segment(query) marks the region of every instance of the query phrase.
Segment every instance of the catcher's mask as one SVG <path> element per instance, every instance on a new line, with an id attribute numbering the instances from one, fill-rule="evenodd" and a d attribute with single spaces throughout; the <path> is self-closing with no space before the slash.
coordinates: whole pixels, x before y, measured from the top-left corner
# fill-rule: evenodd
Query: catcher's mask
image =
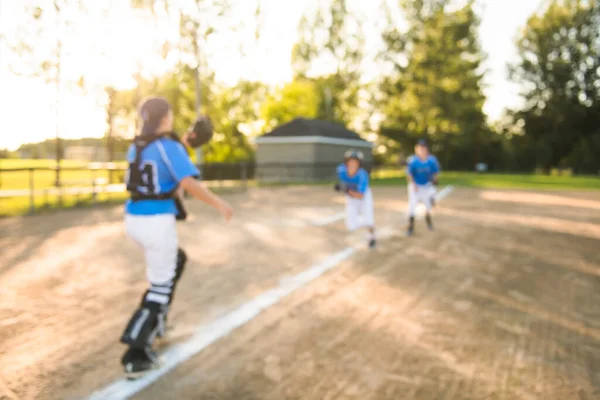
<path id="1" fill-rule="evenodd" d="M 359 165 L 361 165 L 361 167 L 364 160 L 364 155 L 361 151 L 355 150 L 348 150 L 345 154 L 344 158 L 344 162 L 347 163 L 347 161 L 351 159 L 355 159 L 359 161 Z"/>

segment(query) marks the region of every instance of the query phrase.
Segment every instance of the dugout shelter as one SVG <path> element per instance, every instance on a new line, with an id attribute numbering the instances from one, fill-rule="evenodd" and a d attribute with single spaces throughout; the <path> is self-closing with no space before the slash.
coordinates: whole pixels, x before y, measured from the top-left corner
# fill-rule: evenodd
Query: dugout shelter
<path id="1" fill-rule="evenodd" d="M 335 177 L 335 168 L 343 159 L 345 152 L 350 149 L 356 149 L 362 151 L 365 156 L 365 168 L 369 171 L 372 164 L 372 143 L 363 139 L 355 132 L 338 123 L 314 119 L 297 118 L 276 128 L 256 139 L 256 175 L 259 181 L 266 182 L 305 182 L 331 180 Z"/>

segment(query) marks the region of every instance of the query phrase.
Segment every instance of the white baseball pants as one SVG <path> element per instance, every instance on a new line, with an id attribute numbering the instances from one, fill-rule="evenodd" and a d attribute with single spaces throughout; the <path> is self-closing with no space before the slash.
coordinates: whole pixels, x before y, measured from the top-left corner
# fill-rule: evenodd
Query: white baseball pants
<path id="1" fill-rule="evenodd" d="M 346 198 L 346 227 L 350 232 L 362 227 L 374 227 L 374 215 L 373 198 L 371 189 L 370 188 L 366 190 L 362 199 L 353 198 L 347 195 Z"/>
<path id="2" fill-rule="evenodd" d="M 433 184 L 429 183 L 425 185 L 416 185 L 410 184 L 408 185 L 409 215 L 410 216 L 414 217 L 416 213 L 416 208 L 419 203 L 423 203 L 428 211 L 430 211 L 432 207 L 432 203 L 431 200 L 435 192 L 435 188 Z"/>
<path id="3" fill-rule="evenodd" d="M 149 282 L 154 285 L 159 285 L 170 284 L 175 278 L 178 247 L 178 240 L 175 216 L 171 214 L 145 215 L 136 215 L 126 214 L 125 221 L 126 233 L 130 237 L 143 248 L 147 267 L 146 271 Z"/>

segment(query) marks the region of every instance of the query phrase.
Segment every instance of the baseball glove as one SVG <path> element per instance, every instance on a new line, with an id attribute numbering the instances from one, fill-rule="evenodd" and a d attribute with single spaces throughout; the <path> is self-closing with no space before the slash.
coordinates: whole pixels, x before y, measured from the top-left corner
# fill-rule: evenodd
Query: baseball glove
<path id="1" fill-rule="evenodd" d="M 213 135 L 213 126 L 211 121 L 208 116 L 201 116 L 195 123 L 190 134 L 188 135 L 187 142 L 191 147 L 196 148 L 201 146 L 209 142 Z"/>
<path id="2" fill-rule="evenodd" d="M 434 177 L 432 180 L 433 185 L 437 186 L 438 184 L 439 179 L 438 177 Z"/>
<path id="3" fill-rule="evenodd" d="M 336 183 L 334 186 L 334 190 L 338 192 L 347 193 L 350 191 L 348 187 L 348 186 L 342 183 Z"/>

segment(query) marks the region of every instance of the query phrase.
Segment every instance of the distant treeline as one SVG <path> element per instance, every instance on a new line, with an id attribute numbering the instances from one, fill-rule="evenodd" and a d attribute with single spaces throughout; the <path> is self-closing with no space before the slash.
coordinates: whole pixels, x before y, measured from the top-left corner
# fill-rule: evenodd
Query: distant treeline
<path id="1" fill-rule="evenodd" d="M 251 139 L 297 117 L 315 118 L 343 123 L 375 142 L 374 157 L 378 164 L 397 165 L 413 151 L 414 142 L 425 137 L 446 170 L 473 170 L 479 162 L 487 163 L 490 170 L 519 172 L 548 171 L 554 168 L 568 168 L 579 174 L 598 174 L 600 170 L 600 0 L 547 0 L 517 32 L 503 34 L 516 35 L 517 59 L 507 67 L 512 82 L 519 86 L 524 105 L 516 109 L 507 109 L 500 121 L 489 123 L 482 109 L 485 103 L 485 55 L 479 39 L 481 2 L 475 1 L 425 0 L 386 2 L 378 28 L 381 41 L 379 54 L 373 54 L 373 48 L 367 48 L 363 16 L 345 0 L 322 0 L 319 8 L 301 17 L 298 29 L 298 38 L 290 56 L 294 74 L 291 81 L 276 87 L 253 81 L 241 81 L 231 87 L 216 80 L 213 66 L 198 56 L 194 43 L 210 41 L 215 31 L 229 30 L 227 14 L 219 11 L 209 18 L 200 13 L 189 13 L 170 3 L 164 11 L 180 22 L 182 39 L 177 46 L 164 46 L 159 57 L 194 61 L 179 63 L 161 77 L 145 78 L 139 74 L 134 77 L 138 85 L 132 90 L 107 89 L 107 139 L 63 140 L 59 152 L 71 145 L 104 146 L 109 159 L 124 152 L 135 121 L 139 102 L 147 95 L 163 95 L 173 104 L 176 131 L 183 132 L 195 121 L 197 103 L 214 122 L 215 136 L 203 149 L 204 163 L 226 163 L 253 162 L 256 153 Z M 18 150 L 34 158 L 56 157 L 56 141 L 49 140 L 39 144 L 25 144 Z M 381 73 L 366 83 L 366 68 L 377 68 Z M 33 15 L 27 26 L 51 23 Z M 135 2 L 138 7 L 159 7 L 159 2 Z M 202 78 L 196 80 L 195 69 L 197 63 L 202 66 Z M 331 68 L 316 74 L 316 66 L 324 64 Z M 214 0 L 213 4 L 228 5 L 228 0 Z M 405 18 L 401 25 L 394 16 L 399 14 Z M 34 41 L 26 48 L 39 49 Z M 202 25 L 206 31 L 189 28 Z"/>

